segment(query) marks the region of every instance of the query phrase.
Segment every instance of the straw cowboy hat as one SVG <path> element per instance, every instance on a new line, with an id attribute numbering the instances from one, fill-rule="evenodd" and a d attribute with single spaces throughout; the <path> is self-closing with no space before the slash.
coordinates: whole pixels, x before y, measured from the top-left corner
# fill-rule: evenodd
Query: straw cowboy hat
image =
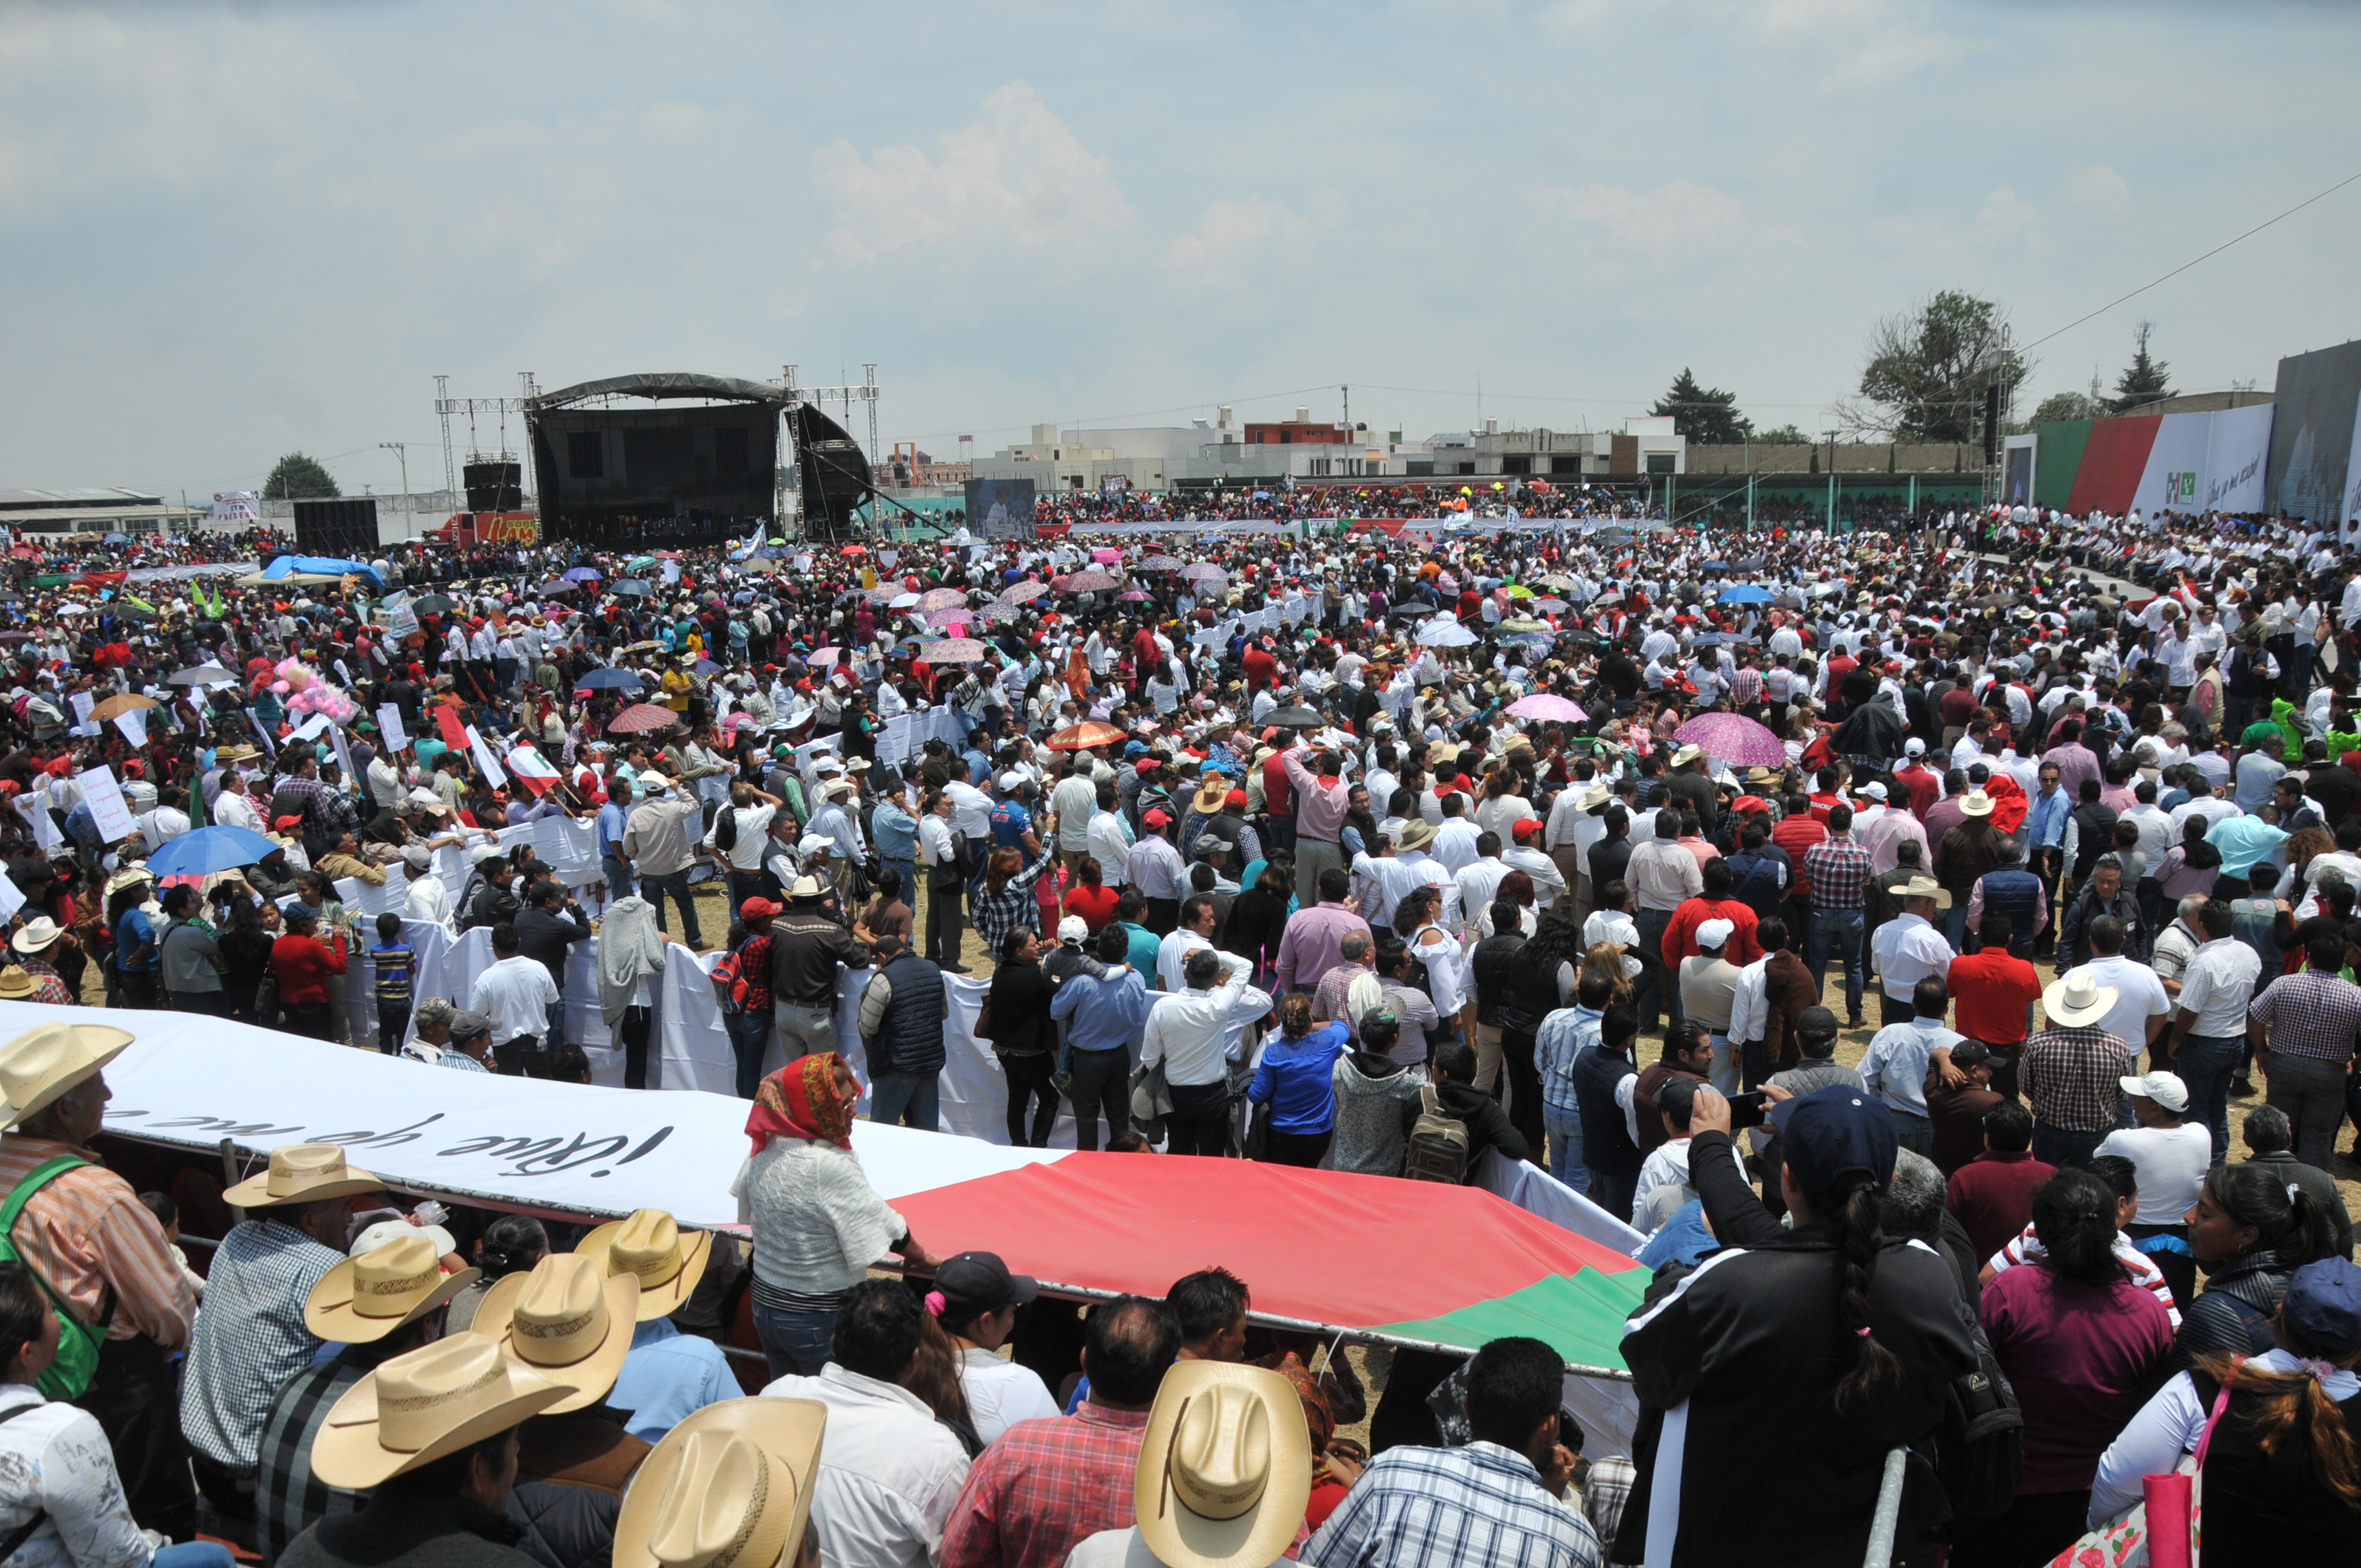
<path id="1" fill-rule="evenodd" d="M 104 1068 L 131 1044 L 134 1036 L 127 1031 L 102 1025 L 57 1023 L 39 1025 L 0 1047 L 0 1128 L 15 1127 Z"/>
<path id="2" fill-rule="evenodd" d="M 1399 850 L 1413 850 L 1424 849 L 1435 837 L 1435 828 L 1422 820 L 1414 818 L 1404 825 L 1398 837 L 1396 846 Z"/>
<path id="3" fill-rule="evenodd" d="M 1700 746 L 1693 743 L 1681 746 L 1672 756 L 1669 765 L 1677 768 L 1702 758 L 1706 754 Z"/>
<path id="4" fill-rule="evenodd" d="M 38 990 L 38 983 L 20 966 L 12 963 L 0 968 L 0 1000 L 23 1001 L 32 997 Z"/>
<path id="5" fill-rule="evenodd" d="M 1300 1395 L 1281 1374 L 1252 1365 L 1194 1360 L 1175 1364 L 1166 1374 L 1152 1407 L 1135 1472 L 1135 1511 L 1142 1541 L 1167 1568 L 1262 1568 L 1283 1554 L 1302 1519 L 1311 1486 L 1311 1443 Z"/>
<path id="6" fill-rule="evenodd" d="M 1984 818 L 1991 815 L 1995 805 L 1992 796 L 1982 789 L 1971 789 L 1960 798 L 1960 809 L 1964 817 Z"/>
<path id="7" fill-rule="evenodd" d="M 29 955 L 44 951 L 56 943 L 66 932 L 49 916 L 38 916 L 28 921 L 11 939 L 11 945 L 16 952 Z"/>
<path id="8" fill-rule="evenodd" d="M 2093 1023 L 2112 1011 L 2119 997 L 2119 988 L 2099 984 L 2095 977 L 2086 970 L 2077 970 L 2049 984 L 2042 993 L 2044 1014 L 2052 1025 L 2071 1027 Z"/>
<path id="9" fill-rule="evenodd" d="M 575 1252 L 596 1262 L 602 1275 L 629 1273 L 637 1277 L 641 1288 L 635 1321 L 644 1322 L 668 1316 L 686 1300 L 706 1268 L 710 1255 L 711 1233 L 697 1230 L 683 1235 L 674 1217 L 662 1210 L 642 1208 L 624 1219 L 601 1225 L 584 1237 Z"/>
<path id="10" fill-rule="evenodd" d="M 1931 877 L 1915 876 L 1894 891 L 1894 897 L 1905 902 L 1924 899 L 1932 899 L 1939 909 L 1949 909 L 1952 902 L 1951 894 Z"/>
<path id="11" fill-rule="evenodd" d="M 397 1239 L 334 1266 L 310 1291 L 303 1309 L 306 1330 L 324 1340 L 343 1343 L 375 1343 L 442 1306 L 481 1274 L 473 1266 L 445 1277 L 434 1241 L 421 1234 Z"/>
<path id="12" fill-rule="evenodd" d="M 493 1285 L 480 1302 L 470 1330 L 492 1339 L 543 1376 L 568 1387 L 567 1397 L 550 1408 L 550 1414 L 564 1413 L 597 1404 L 611 1388 L 634 1336 L 641 1289 L 637 1276 L 628 1273 L 602 1275 L 598 1262 L 578 1253 L 546 1255 L 530 1272 L 507 1275 Z"/>
<path id="13" fill-rule="evenodd" d="M 1228 793 L 1227 781 L 1224 775 L 1216 772 L 1206 775 L 1192 802 L 1194 809 L 1202 814 L 1214 814 L 1223 810 Z"/>
<path id="14" fill-rule="evenodd" d="M 153 883 L 156 877 L 143 865 L 133 865 L 118 872 L 109 879 L 104 887 L 104 896 L 110 899 L 118 893 L 136 886 Z"/>
<path id="15" fill-rule="evenodd" d="M 236 744 L 221 748 L 215 753 L 215 765 L 222 766 L 258 760 L 262 755 L 258 749 L 242 744 Z"/>
<path id="16" fill-rule="evenodd" d="M 224 1201 L 236 1207 L 252 1208 L 311 1202 L 384 1190 L 386 1183 L 378 1176 L 347 1164 L 341 1145 L 307 1143 L 283 1146 L 270 1152 L 267 1170 L 235 1185 L 223 1193 Z"/>
<path id="17" fill-rule="evenodd" d="M 367 1376 L 334 1405 L 310 1452 L 312 1474 L 331 1486 L 363 1490 L 507 1431 L 564 1398 L 567 1390 L 506 1354 L 492 1341 L 472 1332 L 454 1336 L 390 1359 Z"/>
<path id="18" fill-rule="evenodd" d="M 811 1400 L 757 1396 L 724 1401 L 694 1411 L 666 1433 L 640 1466 L 615 1524 L 611 1561 L 615 1568 L 768 1568 L 795 1560 L 806 1534 L 827 1420 L 827 1407 Z"/>

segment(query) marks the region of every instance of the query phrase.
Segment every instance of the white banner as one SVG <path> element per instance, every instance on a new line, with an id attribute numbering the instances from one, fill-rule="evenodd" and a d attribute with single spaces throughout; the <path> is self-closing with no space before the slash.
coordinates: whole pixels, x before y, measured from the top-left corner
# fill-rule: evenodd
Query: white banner
<path id="1" fill-rule="evenodd" d="M 237 526 L 259 523 L 262 520 L 262 506 L 258 494 L 249 490 L 214 494 L 211 506 L 211 521 L 217 525 Z"/>
<path id="2" fill-rule="evenodd" d="M 2352 538 L 2356 524 L 2361 522 L 2361 401 L 2356 401 L 2354 427 L 2348 453 L 2348 464 L 2340 518 L 2340 535 L 2347 539 Z"/>
<path id="3" fill-rule="evenodd" d="M 389 703 L 380 706 L 377 710 L 384 752 L 389 760 L 410 745 L 410 740 L 403 725 L 399 705 Z"/>
<path id="4" fill-rule="evenodd" d="M 2202 493 L 2202 510 L 2229 513 L 2258 513 L 2265 510 L 2266 472 L 2273 426 L 2274 406 L 2268 403 L 2214 411 L 2210 417 L 2206 473 Z"/>

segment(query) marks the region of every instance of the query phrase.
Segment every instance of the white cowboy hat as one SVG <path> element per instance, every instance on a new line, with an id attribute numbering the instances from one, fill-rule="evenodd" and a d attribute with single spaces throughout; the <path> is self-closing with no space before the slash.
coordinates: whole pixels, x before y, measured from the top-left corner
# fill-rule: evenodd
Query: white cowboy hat
<path id="1" fill-rule="evenodd" d="M 320 1339 L 341 1343 L 375 1343 L 442 1305 L 481 1275 L 473 1266 L 445 1277 L 434 1243 L 411 1227 L 414 1233 L 335 1264 L 311 1289 L 304 1305 L 304 1327 Z"/>
<path id="2" fill-rule="evenodd" d="M 1952 895 L 1931 877 L 1918 876 L 1912 878 L 1894 892 L 1894 896 L 1903 901 L 1932 899 L 1939 909 L 1949 909 L 1952 904 Z"/>
<path id="3" fill-rule="evenodd" d="M 666 1433 L 637 1471 L 615 1524 L 611 1559 L 614 1568 L 767 1568 L 795 1561 L 805 1537 L 827 1421 L 827 1407 L 812 1400 L 757 1396 L 724 1401 L 694 1411 Z"/>
<path id="4" fill-rule="evenodd" d="M 310 1452 L 312 1474 L 331 1486 L 364 1490 L 506 1431 L 563 1398 L 568 1391 L 506 1354 L 490 1340 L 472 1332 L 453 1336 L 389 1360 L 369 1373 L 334 1405 Z"/>
<path id="5" fill-rule="evenodd" d="M 1960 798 L 1960 809 L 1963 815 L 1970 817 L 1985 817 L 1991 815 L 1994 807 L 1993 798 L 1985 791 L 1980 788 L 1971 790 Z"/>
<path id="6" fill-rule="evenodd" d="M 602 1276 L 598 1260 L 578 1254 L 547 1254 L 530 1272 L 511 1274 L 497 1281 L 482 1298 L 470 1331 L 486 1335 L 545 1377 L 566 1386 L 571 1392 L 549 1411 L 562 1413 L 597 1404 L 612 1387 L 634 1336 L 641 1291 L 638 1276 L 626 1272 Z"/>
<path id="7" fill-rule="evenodd" d="M 2119 988 L 2099 984 L 2095 977 L 2087 968 L 2078 969 L 2049 984 L 2042 992 L 2043 1013 L 2052 1025 L 2072 1027 L 2095 1022 L 2112 1011 L 2119 997 Z"/>
<path id="8" fill-rule="evenodd" d="M 80 1083 L 100 1071 L 134 1041 L 130 1032 L 107 1026 L 56 1023 L 40 1025 L 0 1046 L 0 1129 L 14 1127 L 42 1110 Z"/>
<path id="9" fill-rule="evenodd" d="M 637 1321 L 643 1322 L 668 1316 L 685 1303 L 703 1273 L 710 1255 L 711 1234 L 703 1230 L 682 1233 L 672 1214 L 658 1209 L 640 1209 L 626 1218 L 598 1226 L 583 1238 L 575 1251 L 597 1263 L 602 1274 L 631 1273 L 638 1277 L 642 1290 L 637 1308 Z"/>
<path id="10" fill-rule="evenodd" d="M 1705 753 L 1700 746 L 1694 744 L 1685 744 L 1675 751 L 1670 761 L 1669 766 L 1677 768 L 1703 757 Z"/>
<path id="11" fill-rule="evenodd" d="M 1177 1363 L 1167 1371 L 1151 1410 L 1135 1471 L 1135 1511 L 1142 1542 L 1166 1568 L 1264 1568 L 1282 1555 L 1301 1521 L 1311 1487 L 1311 1443 L 1301 1398 L 1292 1384 L 1277 1372 L 1245 1365 L 1194 1360 Z"/>
<path id="12" fill-rule="evenodd" d="M 386 1181 L 371 1173 L 347 1164 L 343 1146 L 331 1144 L 303 1143 L 279 1146 L 270 1152 L 267 1170 L 236 1184 L 223 1193 L 224 1201 L 235 1207 L 252 1208 L 309 1202 L 385 1190 Z"/>
<path id="13" fill-rule="evenodd" d="M 66 932 L 51 916 L 44 915 L 30 919 L 11 939 L 11 945 L 17 952 L 29 955 L 43 951 L 57 942 Z"/>

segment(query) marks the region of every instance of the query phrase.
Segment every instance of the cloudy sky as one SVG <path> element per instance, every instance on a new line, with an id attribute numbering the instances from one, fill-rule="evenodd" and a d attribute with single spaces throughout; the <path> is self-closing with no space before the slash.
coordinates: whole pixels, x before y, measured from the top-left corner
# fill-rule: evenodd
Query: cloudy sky
<path id="1" fill-rule="evenodd" d="M 291 447 L 322 455 L 348 489 L 399 488 L 390 441 L 408 441 L 414 488 L 441 480 L 432 376 L 476 396 L 658 368 L 834 381 L 873 360 L 885 390 L 880 433 L 948 456 L 963 432 L 987 452 L 1039 421 L 1178 424 L 1226 400 L 1246 417 L 1333 416 L 1349 382 L 1355 419 L 1422 435 L 1493 414 L 1521 424 L 1597 429 L 1642 409 L 1686 364 L 1761 423 L 1824 428 L 1876 317 L 1947 286 L 1992 297 L 2035 339 L 2356 172 L 2348 70 L 2361 45 L 2361 6 L 2282 4 L 1634 0 L 1482 3 L 775 5 L 679 0 L 37 5 L 0 4 L 0 488 L 124 484 L 192 495 L 253 485 Z M 2271 380 L 2278 357 L 2354 336 L 2361 183 L 2037 349 L 2033 396 L 2117 375 L 2142 316 L 2183 390 Z"/>

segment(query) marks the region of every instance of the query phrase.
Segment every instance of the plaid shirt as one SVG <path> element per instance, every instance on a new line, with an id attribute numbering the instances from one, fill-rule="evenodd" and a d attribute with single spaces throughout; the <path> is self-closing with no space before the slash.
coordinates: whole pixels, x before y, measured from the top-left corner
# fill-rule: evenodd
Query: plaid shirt
<path id="1" fill-rule="evenodd" d="M 768 1020 L 773 1011 L 771 935 L 766 932 L 748 938 L 740 948 L 740 971 L 748 984 L 748 1013 Z"/>
<path id="2" fill-rule="evenodd" d="M 1132 1483 L 1149 1413 L 1115 1410 L 1086 1400 L 1073 1416 L 1024 1421 L 1007 1431 L 977 1458 L 956 1503 L 935 1559 L 936 1568 L 1060 1568 L 1075 1545 L 1098 1531 L 1126 1529 L 1136 1522 Z"/>
<path id="3" fill-rule="evenodd" d="M 1763 677 L 1761 671 L 1752 666 L 1741 666 L 1731 678 L 1730 693 L 1733 703 L 1739 706 L 1744 706 L 1754 702 L 1760 698 L 1763 690 Z"/>
<path id="4" fill-rule="evenodd" d="M 1544 1103 L 1570 1113 L 1578 1108 L 1573 1075 L 1576 1060 L 1582 1052 L 1602 1043 L 1602 1013 L 1578 1006 L 1551 1012 L 1536 1033 L 1535 1054 Z"/>
<path id="5" fill-rule="evenodd" d="M 2269 1027 L 2269 1050 L 2277 1053 L 2343 1063 L 2353 1058 L 2356 1033 L 2361 1033 L 2361 988 L 2337 975 L 2308 970 L 2276 979 L 2252 998 L 2248 1015 Z"/>
<path id="6" fill-rule="evenodd" d="M 206 1302 L 192 1336 L 184 1374 L 181 1428 L 192 1448 L 224 1466 L 242 1470 L 257 1465 L 259 1439 L 270 1405 L 283 1385 L 310 1365 L 321 1343 L 303 1324 L 304 1299 L 343 1255 L 273 1217 L 241 1223 L 223 1240 L 209 1273 Z"/>
<path id="7" fill-rule="evenodd" d="M 265 1563 L 275 1563 L 296 1536 L 323 1518 L 355 1513 L 362 1506 L 367 1494 L 329 1486 L 313 1475 L 309 1453 L 335 1402 L 366 1375 L 368 1368 L 349 1364 L 341 1357 L 308 1365 L 280 1389 L 269 1409 L 259 1443 L 255 1501 L 260 1548 Z"/>
<path id="8" fill-rule="evenodd" d="M 60 1005 L 76 1005 L 79 999 L 71 994 L 58 972 L 49 963 L 34 958 L 19 956 L 17 961 L 36 981 L 35 993 L 25 1000 L 30 1003 Z"/>
<path id="9" fill-rule="evenodd" d="M 2118 1080 L 2135 1071 L 2133 1050 L 2124 1039 L 2092 1025 L 2053 1028 L 2034 1035 L 2026 1043 L 2020 1068 L 2020 1083 L 2037 1122 L 2063 1130 L 2098 1133 L 2114 1128 L 2121 1091 Z"/>
<path id="10" fill-rule="evenodd" d="M 1811 847 L 1805 854 L 1803 865 L 1814 907 L 1824 909 L 1853 909 L 1864 907 L 1866 889 L 1872 874 L 1871 852 L 1849 835 L 1832 837 Z"/>
<path id="11" fill-rule="evenodd" d="M 997 894 L 990 893 L 986 884 L 979 884 L 973 899 L 972 925 L 984 942 L 987 959 L 996 963 L 1001 956 L 1003 943 L 1011 932 L 1039 927 L 1039 907 L 1033 884 L 1053 862 L 1053 844 L 1029 865 L 1019 870 Z"/>
<path id="12" fill-rule="evenodd" d="M 1497 1444 L 1479 1441 L 1460 1448 L 1397 1447 L 1377 1456 L 1301 1554 L 1301 1562 L 1314 1568 L 1449 1568 L 1479 1563 L 1488 1568 L 1596 1568 L 1602 1557 L 1598 1537 L 1588 1520 L 1543 1491 L 1531 1461 Z"/>

